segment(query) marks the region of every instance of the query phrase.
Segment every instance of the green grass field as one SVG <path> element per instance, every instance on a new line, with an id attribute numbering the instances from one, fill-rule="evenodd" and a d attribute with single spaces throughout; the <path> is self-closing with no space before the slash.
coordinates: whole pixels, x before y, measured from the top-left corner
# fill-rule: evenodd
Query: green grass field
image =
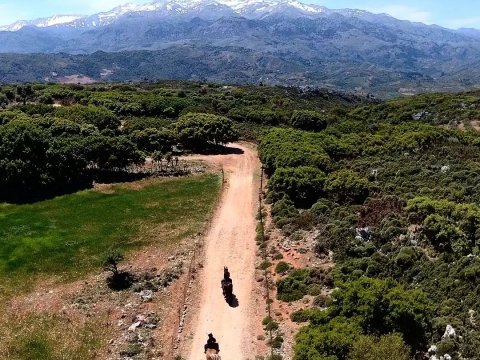
<path id="1" fill-rule="evenodd" d="M 102 256 L 111 246 L 124 252 L 153 242 L 163 247 L 199 232 L 210 214 L 218 194 L 220 185 L 218 177 L 213 174 L 193 177 L 162 181 L 149 181 L 131 184 L 115 185 L 100 191 L 88 190 L 29 205 L 0 205 L 0 295 L 5 295 L 12 291 L 27 291 L 37 279 L 54 276 L 63 281 L 67 281 L 80 278 L 90 272 L 100 270 Z"/>

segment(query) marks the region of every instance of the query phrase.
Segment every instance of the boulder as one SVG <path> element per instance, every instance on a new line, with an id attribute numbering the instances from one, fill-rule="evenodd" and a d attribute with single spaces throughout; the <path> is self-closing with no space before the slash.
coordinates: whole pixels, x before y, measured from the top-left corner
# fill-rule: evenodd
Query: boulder
<path id="1" fill-rule="evenodd" d="M 443 334 L 442 339 L 449 338 L 456 338 L 456 332 L 452 325 L 448 324 L 446 327 L 445 333 Z"/>
<path id="2" fill-rule="evenodd" d="M 365 227 L 363 228 L 356 228 L 356 234 L 355 238 L 356 240 L 367 241 L 370 239 L 370 232 L 369 227 Z"/>

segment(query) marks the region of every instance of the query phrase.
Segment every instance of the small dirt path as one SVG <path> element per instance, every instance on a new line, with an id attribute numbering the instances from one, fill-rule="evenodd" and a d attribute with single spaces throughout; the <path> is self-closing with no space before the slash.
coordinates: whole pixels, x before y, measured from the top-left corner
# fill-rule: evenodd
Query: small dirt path
<path id="1" fill-rule="evenodd" d="M 204 360 L 203 348 L 209 333 L 213 333 L 220 345 L 222 359 L 239 360 L 252 359 L 255 352 L 251 345 L 255 324 L 253 296 L 256 252 L 255 235 L 255 216 L 258 204 L 259 174 L 260 164 L 256 152 L 251 145 L 231 144 L 233 154 L 210 156 L 195 156 L 195 159 L 203 160 L 216 167 L 223 167 L 227 183 L 212 223 L 205 239 L 205 261 L 200 280 L 201 291 L 197 300 L 198 309 L 194 309 L 193 330 L 193 337 L 187 360 Z M 224 265 L 229 267 L 234 286 L 233 291 L 238 300 L 238 307 L 230 307 L 224 300 L 220 286 Z"/>

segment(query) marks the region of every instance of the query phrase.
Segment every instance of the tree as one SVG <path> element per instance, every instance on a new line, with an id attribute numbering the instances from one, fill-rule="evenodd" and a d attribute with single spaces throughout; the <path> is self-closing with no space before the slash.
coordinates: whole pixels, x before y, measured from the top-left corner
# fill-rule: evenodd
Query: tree
<path id="1" fill-rule="evenodd" d="M 432 326 L 430 321 L 432 313 L 432 306 L 425 294 L 420 289 L 408 290 L 393 281 L 368 278 L 360 278 L 360 279 L 342 284 L 332 295 L 332 305 L 329 309 L 330 317 L 338 317 L 357 318 L 365 334 L 378 336 L 396 332 L 402 335 L 406 343 L 415 350 L 426 345 L 427 336 L 431 330 Z"/>
<path id="2" fill-rule="evenodd" d="M 17 94 L 21 99 L 23 103 L 23 105 L 26 105 L 27 100 L 33 96 L 34 95 L 34 91 L 31 85 L 30 84 L 26 84 L 24 85 L 18 85 L 16 89 L 17 93 Z"/>
<path id="3" fill-rule="evenodd" d="M 124 257 L 122 253 L 115 249 L 111 249 L 104 255 L 103 264 L 103 268 L 105 271 L 109 271 L 113 274 L 107 279 L 108 286 L 112 289 L 115 290 L 123 290 L 129 288 L 132 284 L 135 279 L 133 275 L 128 272 L 120 272 L 118 267 L 120 262 L 123 261 Z"/>
<path id="4" fill-rule="evenodd" d="M 120 121 L 116 115 L 111 111 L 101 107 L 76 105 L 68 106 L 58 108 L 55 113 L 56 117 L 70 120 L 71 121 L 82 124 L 93 124 L 100 130 L 110 129 L 115 131 L 119 129 L 120 125 Z"/>
<path id="5" fill-rule="evenodd" d="M 90 163 L 95 165 L 97 168 L 106 170 L 121 169 L 133 164 L 140 164 L 145 161 L 143 156 L 134 143 L 124 136 L 111 137 L 100 135 L 93 135 L 83 139 L 82 151 L 84 152 L 84 156 Z"/>
<path id="6" fill-rule="evenodd" d="M 11 90 L 6 90 L 5 93 L 5 95 L 10 102 L 14 100 L 15 100 L 15 93 Z"/>
<path id="7" fill-rule="evenodd" d="M 180 140 L 186 147 L 197 150 L 202 150 L 212 145 L 223 145 L 238 139 L 238 135 L 233 126 L 233 122 L 229 119 L 225 117 L 210 114 L 198 113 L 188 113 L 180 118 L 176 124 L 176 131 Z"/>
<path id="8" fill-rule="evenodd" d="M 138 149 L 148 154 L 152 154 L 157 151 L 163 153 L 169 152 L 172 150 L 172 146 L 178 142 L 177 138 L 174 132 L 170 130 L 166 129 L 160 129 L 148 128 L 142 131 L 136 130 L 131 134 L 130 139 L 137 145 Z"/>
<path id="9" fill-rule="evenodd" d="M 8 105 L 9 101 L 6 95 L 2 93 L 0 93 L 0 108 L 4 108 Z"/>
<path id="10" fill-rule="evenodd" d="M 111 249 L 105 254 L 103 262 L 103 270 L 112 272 L 112 276 L 115 278 L 119 276 L 119 271 L 118 266 L 121 261 L 123 261 L 124 257 L 122 253 L 121 253 L 117 250 L 113 250 Z"/>

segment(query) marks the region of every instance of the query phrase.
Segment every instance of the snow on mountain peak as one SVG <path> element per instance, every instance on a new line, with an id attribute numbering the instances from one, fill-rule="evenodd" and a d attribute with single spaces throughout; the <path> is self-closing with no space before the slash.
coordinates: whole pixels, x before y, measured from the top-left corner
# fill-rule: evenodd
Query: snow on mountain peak
<path id="1" fill-rule="evenodd" d="M 49 27 L 61 25 L 71 23 L 78 20 L 84 16 L 74 15 L 56 15 L 49 18 L 42 18 L 30 21 L 21 20 L 9 25 L 4 26 L 0 26 L 0 31 L 17 31 L 27 26 L 33 26 L 42 28 L 45 27 Z"/>
<path id="2" fill-rule="evenodd" d="M 18 21 L 12 24 L 4 26 L 0 26 L 0 31 L 17 31 L 26 26 L 34 26 L 43 28 L 63 25 L 76 28 L 102 26 L 111 24 L 123 16 L 130 14 L 163 11 L 167 13 L 184 14 L 210 5 L 219 6 L 225 6 L 242 16 L 266 16 L 273 13 L 277 10 L 291 9 L 307 14 L 319 14 L 326 9 L 316 5 L 308 5 L 297 0 L 157 0 L 153 2 L 140 5 L 128 3 L 116 7 L 109 11 L 90 16 L 66 15 L 57 15 L 49 18 L 45 18 L 29 21 Z"/>

